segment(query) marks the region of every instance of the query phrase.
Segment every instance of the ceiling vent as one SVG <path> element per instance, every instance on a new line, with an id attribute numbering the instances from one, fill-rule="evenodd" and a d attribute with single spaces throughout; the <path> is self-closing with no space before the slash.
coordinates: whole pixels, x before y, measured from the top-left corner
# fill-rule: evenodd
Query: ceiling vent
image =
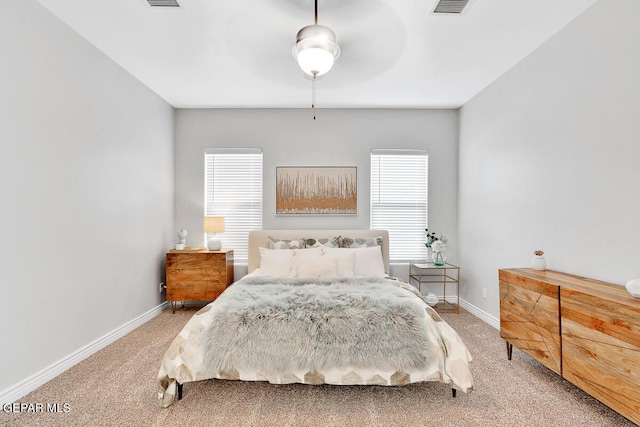
<path id="1" fill-rule="evenodd" d="M 180 7 L 180 6 L 177 1 L 178 0 L 146 0 L 151 7 Z"/>
<path id="2" fill-rule="evenodd" d="M 468 0 L 439 0 L 433 12 L 439 14 L 461 14 L 465 8 L 472 1 Z"/>

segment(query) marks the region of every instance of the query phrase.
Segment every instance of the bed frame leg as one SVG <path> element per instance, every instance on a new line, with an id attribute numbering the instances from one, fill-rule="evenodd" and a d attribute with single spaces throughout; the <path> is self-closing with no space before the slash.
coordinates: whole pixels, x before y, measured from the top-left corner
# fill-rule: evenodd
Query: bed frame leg
<path id="1" fill-rule="evenodd" d="M 513 345 L 511 344 L 507 341 L 504 342 L 506 342 L 507 352 L 508 360 L 512 360 L 512 353 Z"/>
<path id="2" fill-rule="evenodd" d="M 457 390 L 454 388 L 450 389 L 452 390 L 452 397 L 455 398 L 457 394 Z"/>
<path id="3" fill-rule="evenodd" d="M 177 383 L 177 399 L 180 400 L 182 399 L 183 389 L 183 384 L 179 383 Z"/>

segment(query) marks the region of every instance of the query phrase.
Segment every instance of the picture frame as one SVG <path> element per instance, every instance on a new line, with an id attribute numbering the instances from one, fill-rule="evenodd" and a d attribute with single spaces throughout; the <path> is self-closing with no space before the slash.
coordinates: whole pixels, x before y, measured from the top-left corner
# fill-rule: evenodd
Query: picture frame
<path id="1" fill-rule="evenodd" d="M 276 166 L 276 215 L 357 215 L 357 166 Z"/>

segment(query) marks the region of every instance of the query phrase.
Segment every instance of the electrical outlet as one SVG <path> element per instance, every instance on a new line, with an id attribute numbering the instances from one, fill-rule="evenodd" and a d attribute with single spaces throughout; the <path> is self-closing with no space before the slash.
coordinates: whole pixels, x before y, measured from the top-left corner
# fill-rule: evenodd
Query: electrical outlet
<path id="1" fill-rule="evenodd" d="M 485 300 L 487 297 L 487 290 L 488 289 L 484 288 L 482 290 L 482 296 Z"/>
<path id="2" fill-rule="evenodd" d="M 164 288 L 164 282 L 160 282 L 159 287 L 159 293 L 162 293 Z"/>

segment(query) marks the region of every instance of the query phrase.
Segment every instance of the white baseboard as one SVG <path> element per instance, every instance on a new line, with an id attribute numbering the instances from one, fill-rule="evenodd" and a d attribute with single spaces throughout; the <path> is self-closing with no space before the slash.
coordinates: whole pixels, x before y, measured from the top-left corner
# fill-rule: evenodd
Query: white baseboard
<path id="1" fill-rule="evenodd" d="M 94 341 L 47 367 L 5 390 L 0 393 L 0 406 L 8 403 L 12 403 L 34 390 L 98 351 L 160 314 L 170 303 L 164 302 L 125 324 Z"/>
<path id="2" fill-rule="evenodd" d="M 466 301 L 460 298 L 460 307 L 474 315 L 488 324 L 498 330 L 500 329 L 500 323 L 499 319 L 480 309 Z"/>
<path id="3" fill-rule="evenodd" d="M 460 298 L 459 303 L 461 308 L 469 312 L 485 322 L 496 329 L 500 330 L 500 323 L 499 319 L 471 304 L 464 299 Z M 447 296 L 446 300 L 450 303 L 454 304 L 457 302 L 455 296 Z M 442 296 L 437 297 L 441 301 L 445 298 Z"/>

